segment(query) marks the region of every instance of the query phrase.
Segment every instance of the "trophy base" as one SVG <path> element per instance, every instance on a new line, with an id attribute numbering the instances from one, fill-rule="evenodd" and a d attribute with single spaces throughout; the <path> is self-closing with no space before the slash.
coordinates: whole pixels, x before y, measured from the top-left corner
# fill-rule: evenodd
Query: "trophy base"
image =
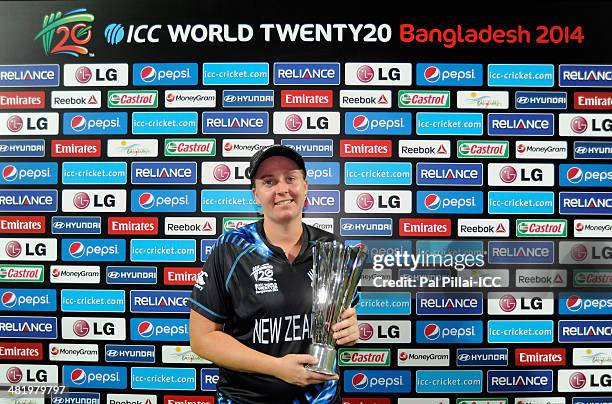
<path id="1" fill-rule="evenodd" d="M 315 356 L 318 360 L 318 364 L 307 365 L 305 366 L 308 370 L 322 374 L 327 375 L 335 375 L 336 350 L 331 346 L 326 345 L 322 344 L 318 344 L 312 343 L 309 348 L 309 354 Z"/>

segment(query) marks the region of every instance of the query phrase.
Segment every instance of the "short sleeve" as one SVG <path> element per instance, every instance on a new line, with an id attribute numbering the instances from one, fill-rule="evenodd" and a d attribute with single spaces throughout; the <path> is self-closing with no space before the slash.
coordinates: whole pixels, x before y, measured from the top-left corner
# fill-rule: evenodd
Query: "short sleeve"
<path id="1" fill-rule="evenodd" d="M 232 261 L 228 249 L 229 247 L 223 243 L 218 242 L 209 256 L 201 272 L 199 273 L 190 298 L 189 304 L 192 309 L 210 320 L 217 323 L 225 323 L 230 317 L 232 312 L 231 297 L 226 285 L 226 279 L 230 270 L 227 263 Z"/>

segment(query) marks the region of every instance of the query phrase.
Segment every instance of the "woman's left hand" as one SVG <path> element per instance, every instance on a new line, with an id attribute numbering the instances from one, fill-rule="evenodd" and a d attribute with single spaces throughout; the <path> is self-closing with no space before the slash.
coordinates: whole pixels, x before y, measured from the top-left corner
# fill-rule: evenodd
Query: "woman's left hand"
<path id="1" fill-rule="evenodd" d="M 341 315 L 342 320 L 335 324 L 332 328 L 334 332 L 333 337 L 336 341 L 336 345 L 354 345 L 359 340 L 359 331 L 358 327 L 356 309 L 352 307 L 345 310 Z"/>

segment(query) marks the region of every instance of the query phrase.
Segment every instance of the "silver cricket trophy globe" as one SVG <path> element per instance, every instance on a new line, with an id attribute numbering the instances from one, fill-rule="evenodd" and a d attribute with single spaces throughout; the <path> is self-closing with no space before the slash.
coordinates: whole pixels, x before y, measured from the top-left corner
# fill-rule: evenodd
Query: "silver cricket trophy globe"
<path id="1" fill-rule="evenodd" d="M 327 375 L 335 375 L 336 352 L 332 326 L 340 320 L 341 313 L 350 306 L 354 296 L 368 256 L 367 249 L 364 245 L 360 245 L 349 247 L 338 241 L 331 242 L 317 242 L 313 249 L 313 281 L 312 285 L 313 301 L 311 331 L 312 340 L 309 349 L 309 353 L 318 359 L 318 364 L 305 366 L 308 370 Z"/>

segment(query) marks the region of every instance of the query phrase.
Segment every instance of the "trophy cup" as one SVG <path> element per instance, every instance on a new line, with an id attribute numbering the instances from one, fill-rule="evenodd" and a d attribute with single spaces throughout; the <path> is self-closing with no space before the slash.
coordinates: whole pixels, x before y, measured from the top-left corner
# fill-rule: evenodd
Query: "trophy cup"
<path id="1" fill-rule="evenodd" d="M 317 365 L 307 365 L 306 368 L 312 371 L 328 375 L 334 375 L 336 355 L 334 343 L 332 326 L 338 322 L 343 311 L 350 306 L 365 265 L 367 256 L 367 249 L 363 245 L 351 247 L 345 246 L 340 242 L 334 241 L 330 242 L 317 242 L 313 249 L 313 302 L 311 332 L 312 340 L 308 353 L 319 359 Z"/>

